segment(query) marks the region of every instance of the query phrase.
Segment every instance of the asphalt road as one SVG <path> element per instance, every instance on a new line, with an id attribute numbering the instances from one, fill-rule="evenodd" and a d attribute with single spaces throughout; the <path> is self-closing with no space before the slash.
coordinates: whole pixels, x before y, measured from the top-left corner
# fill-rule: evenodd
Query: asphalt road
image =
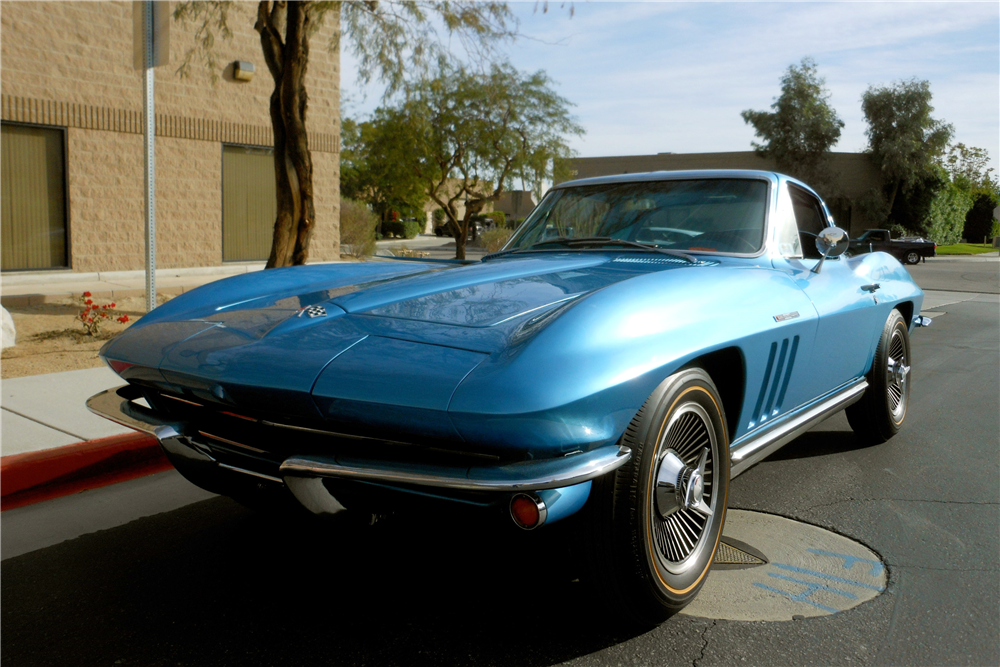
<path id="1" fill-rule="evenodd" d="M 955 260 L 942 258 L 907 267 L 916 282 L 925 290 L 938 290 L 985 293 L 996 294 L 1000 293 L 1000 260 L 993 258 L 981 258 L 973 260 Z"/>
<path id="2" fill-rule="evenodd" d="M 535 533 L 521 533 L 506 522 L 471 526 L 430 515 L 419 523 L 389 522 L 368 528 L 338 518 L 330 521 L 276 519 L 253 514 L 223 497 L 198 501 L 173 472 L 3 514 L 1 659 L 5 665 L 546 665 L 692 665 L 773 664 L 998 665 L 1000 657 L 1000 298 L 963 294 L 961 302 L 938 307 L 934 325 L 913 335 L 914 381 L 907 424 L 896 438 L 878 447 L 860 447 L 842 415 L 834 416 L 734 481 L 729 505 L 779 514 L 828 528 L 857 540 L 879 553 L 888 565 L 889 590 L 868 603 L 837 615 L 782 623 L 743 623 L 677 616 L 655 630 L 639 634 L 613 630 L 578 578 L 560 523 Z M 937 266 L 927 263 L 913 272 L 921 283 L 938 285 Z M 997 263 L 959 269 L 988 276 Z M 22 554 L 7 558 L 8 545 Z"/>

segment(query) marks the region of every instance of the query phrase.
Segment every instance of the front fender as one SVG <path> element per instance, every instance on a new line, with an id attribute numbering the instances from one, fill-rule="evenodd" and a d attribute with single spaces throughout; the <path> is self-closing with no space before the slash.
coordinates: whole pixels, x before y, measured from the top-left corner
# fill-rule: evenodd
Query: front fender
<path id="1" fill-rule="evenodd" d="M 734 346 L 739 348 L 752 375 L 774 339 L 795 334 L 808 346 L 815 334 L 816 312 L 804 294 L 784 273 L 752 266 L 706 266 L 646 274 L 602 289 L 565 308 L 529 339 L 491 357 L 471 372 L 456 390 L 448 408 L 454 424 L 464 439 L 499 446 L 523 446 L 526 450 L 549 449 L 566 452 L 616 441 L 647 397 L 663 379 L 693 359 L 708 352 Z M 776 321 L 775 316 L 795 310 L 799 315 L 794 320 Z"/>

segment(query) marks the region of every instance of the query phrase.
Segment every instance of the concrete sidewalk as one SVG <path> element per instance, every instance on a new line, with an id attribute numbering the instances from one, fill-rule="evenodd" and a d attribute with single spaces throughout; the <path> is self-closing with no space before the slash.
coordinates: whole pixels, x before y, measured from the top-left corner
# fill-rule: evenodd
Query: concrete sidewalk
<path id="1" fill-rule="evenodd" d="M 94 368 L 3 380 L 0 389 L 0 457 L 28 453 L 128 433 L 133 431 L 90 413 L 85 406 L 86 399 L 101 391 L 124 384 L 123 380 L 107 367 Z"/>
<path id="2" fill-rule="evenodd" d="M 127 271 L 78 273 L 70 271 L 47 271 L 10 273 L 0 276 L 0 303 L 6 307 L 20 307 L 60 301 L 68 297 L 76 297 L 88 290 L 97 299 L 119 299 L 130 296 L 141 296 L 145 294 L 145 271 Z M 263 270 L 265 262 L 221 266 L 156 270 L 156 287 L 159 294 L 177 295 L 201 285 L 230 276 Z"/>

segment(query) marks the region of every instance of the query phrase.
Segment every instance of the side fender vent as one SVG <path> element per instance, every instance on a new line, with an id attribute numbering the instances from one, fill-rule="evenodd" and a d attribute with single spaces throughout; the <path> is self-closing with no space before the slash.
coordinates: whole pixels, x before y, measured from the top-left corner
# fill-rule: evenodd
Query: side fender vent
<path id="1" fill-rule="evenodd" d="M 770 347 L 769 356 L 754 411 L 752 415 L 753 420 L 748 424 L 751 428 L 779 414 L 782 407 L 794 365 L 800 336 L 795 336 L 790 339 L 786 338 L 779 342 L 772 342 Z"/>

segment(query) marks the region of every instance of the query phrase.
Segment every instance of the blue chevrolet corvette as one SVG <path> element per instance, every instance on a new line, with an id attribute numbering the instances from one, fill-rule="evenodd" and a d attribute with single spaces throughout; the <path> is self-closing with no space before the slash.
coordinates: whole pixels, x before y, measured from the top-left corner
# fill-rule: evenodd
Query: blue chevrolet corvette
<path id="1" fill-rule="evenodd" d="M 171 462 L 190 482 L 256 507 L 294 502 L 317 514 L 397 512 L 427 505 L 501 513 L 526 530 L 574 516 L 596 587 L 624 616 L 656 624 L 691 601 L 705 581 L 723 530 L 730 479 L 842 408 L 859 439 L 875 443 L 891 438 L 904 423 L 910 387 L 910 331 L 931 321 L 920 316 L 923 294 L 897 260 L 883 252 L 847 257 L 848 234 L 835 226 L 823 201 L 807 185 L 780 174 L 751 171 L 694 171 L 620 175 L 555 185 L 502 250 L 473 263 L 405 261 L 311 265 L 237 276 L 201 287 L 161 305 L 104 347 L 100 355 L 128 384 L 89 399 L 92 411 L 158 438 Z"/>

